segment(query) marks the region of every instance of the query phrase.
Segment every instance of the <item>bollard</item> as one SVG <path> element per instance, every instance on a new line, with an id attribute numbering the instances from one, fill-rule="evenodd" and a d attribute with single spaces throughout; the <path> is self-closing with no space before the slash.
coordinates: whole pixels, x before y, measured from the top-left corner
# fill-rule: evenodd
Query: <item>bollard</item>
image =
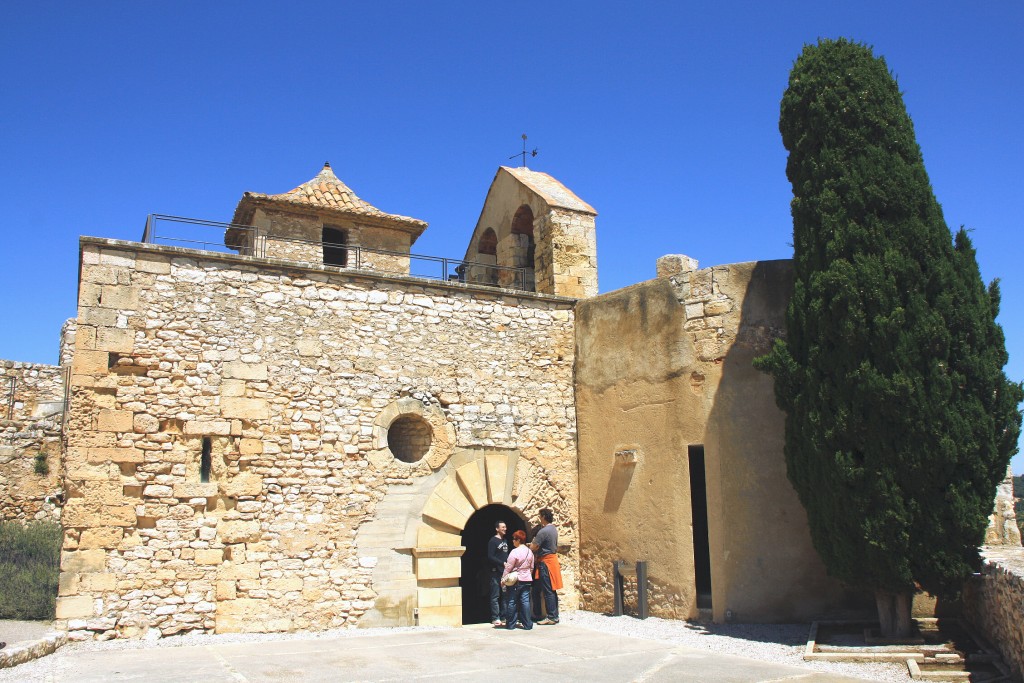
<path id="1" fill-rule="evenodd" d="M 624 612 L 624 576 L 629 575 L 637 576 L 638 592 L 638 618 L 645 619 L 649 617 L 648 597 L 647 561 L 637 561 L 634 568 L 628 567 L 625 561 L 613 561 L 613 616 L 622 616 Z"/>
<path id="2" fill-rule="evenodd" d="M 637 561 L 636 566 L 636 571 L 638 591 L 638 618 L 643 619 L 648 618 L 648 592 L 647 569 L 647 561 Z"/>
<path id="3" fill-rule="evenodd" d="M 613 616 L 622 616 L 623 612 L 624 588 L 624 580 L 620 569 L 623 563 L 619 561 L 613 561 L 613 581 L 614 599 Z"/>

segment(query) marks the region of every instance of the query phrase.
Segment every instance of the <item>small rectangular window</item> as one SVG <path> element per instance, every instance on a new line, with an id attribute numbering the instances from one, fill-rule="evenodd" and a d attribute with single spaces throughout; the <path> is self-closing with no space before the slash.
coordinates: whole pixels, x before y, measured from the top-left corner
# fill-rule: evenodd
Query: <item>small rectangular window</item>
<path id="1" fill-rule="evenodd" d="M 207 484 L 210 480 L 212 465 L 211 446 L 211 439 L 208 437 L 204 437 L 202 443 L 202 449 L 200 463 L 200 482 Z"/>
<path id="2" fill-rule="evenodd" d="M 347 231 L 328 226 L 324 226 L 322 232 L 323 260 L 324 265 L 331 265 L 345 267 L 347 266 L 347 251 L 348 238 Z"/>

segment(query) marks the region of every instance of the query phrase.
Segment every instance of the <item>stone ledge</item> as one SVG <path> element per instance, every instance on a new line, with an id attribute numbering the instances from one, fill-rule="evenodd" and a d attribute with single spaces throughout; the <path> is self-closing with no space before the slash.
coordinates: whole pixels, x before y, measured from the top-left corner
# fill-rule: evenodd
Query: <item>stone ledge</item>
<path id="1" fill-rule="evenodd" d="M 62 632 L 51 632 L 37 640 L 22 643 L 0 650 L 0 669 L 11 667 L 51 654 L 67 642 L 67 634 Z"/>
<path id="2" fill-rule="evenodd" d="M 563 304 L 571 308 L 579 298 L 567 296 L 440 280 L 409 275 L 387 274 L 377 271 L 359 270 L 270 257 L 259 257 L 189 249 L 179 247 L 96 237 L 82 236 L 80 240 L 80 249 L 87 244 L 105 248 L 164 254 L 172 257 L 201 259 L 272 268 L 300 269 L 304 271 L 343 275 L 355 279 L 392 282 L 446 291 L 464 290 L 493 297 L 509 297 Z"/>

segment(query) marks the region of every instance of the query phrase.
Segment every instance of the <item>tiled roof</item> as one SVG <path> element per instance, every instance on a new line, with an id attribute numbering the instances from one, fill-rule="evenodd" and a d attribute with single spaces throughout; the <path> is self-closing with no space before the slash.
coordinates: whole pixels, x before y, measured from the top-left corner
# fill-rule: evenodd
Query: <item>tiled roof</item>
<path id="1" fill-rule="evenodd" d="M 513 167 L 500 167 L 509 173 L 536 192 L 550 205 L 591 214 L 597 215 L 596 210 L 577 196 L 560 182 L 546 173 L 531 170 L 525 167 L 511 168 Z"/>
<path id="2" fill-rule="evenodd" d="M 245 192 L 235 212 L 232 222 L 246 224 L 251 218 L 250 207 L 257 202 L 286 203 L 358 217 L 369 217 L 388 224 L 399 226 L 414 233 L 414 240 L 427 226 L 426 222 L 406 216 L 385 213 L 361 199 L 335 175 L 328 162 L 321 171 L 312 179 L 285 193 L 271 195 L 253 192 Z"/>

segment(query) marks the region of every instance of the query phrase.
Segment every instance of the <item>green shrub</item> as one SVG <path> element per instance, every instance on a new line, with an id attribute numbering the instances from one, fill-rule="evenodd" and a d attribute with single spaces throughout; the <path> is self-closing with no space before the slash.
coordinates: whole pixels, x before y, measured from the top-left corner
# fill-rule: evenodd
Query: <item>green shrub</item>
<path id="1" fill-rule="evenodd" d="M 23 525 L 17 522 L 0 522 L 0 619 L 47 620 L 54 618 L 58 583 L 60 550 L 62 542 L 62 530 L 59 524 L 47 521 L 40 521 Z"/>
<path id="2" fill-rule="evenodd" d="M 36 454 L 34 461 L 34 470 L 36 474 L 45 475 L 49 474 L 49 467 L 46 454 L 43 451 Z"/>

